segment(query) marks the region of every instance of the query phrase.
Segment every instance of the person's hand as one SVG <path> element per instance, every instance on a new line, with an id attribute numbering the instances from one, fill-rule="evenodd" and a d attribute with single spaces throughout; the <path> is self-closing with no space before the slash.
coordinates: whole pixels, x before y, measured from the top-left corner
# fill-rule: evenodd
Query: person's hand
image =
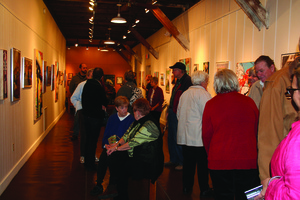
<path id="1" fill-rule="evenodd" d="M 267 178 L 262 181 L 261 182 L 262 186 L 263 184 L 263 189 L 262 190 L 258 196 L 253 199 L 256 200 L 263 200 L 265 196 L 266 191 L 268 186 L 268 181 L 269 183 L 270 178 Z"/>
<path id="2" fill-rule="evenodd" d="M 112 154 L 112 153 L 116 151 L 116 149 L 115 145 L 107 149 L 107 154 L 108 156 Z"/>

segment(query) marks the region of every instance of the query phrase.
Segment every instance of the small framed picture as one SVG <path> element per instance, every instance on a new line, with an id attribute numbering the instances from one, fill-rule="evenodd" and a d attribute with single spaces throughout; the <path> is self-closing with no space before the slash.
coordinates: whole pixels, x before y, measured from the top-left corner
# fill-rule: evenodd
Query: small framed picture
<path id="1" fill-rule="evenodd" d="M 72 73 L 68 73 L 68 79 L 72 79 L 73 75 Z"/>
<path id="2" fill-rule="evenodd" d="M 162 73 L 160 75 L 160 85 L 163 86 L 165 85 L 165 75 L 166 74 Z"/>
<path id="3" fill-rule="evenodd" d="M 11 102 L 14 102 L 20 100 L 20 96 L 21 80 L 21 51 L 17 49 L 13 48 L 11 50 L 11 89 Z"/>
<path id="4" fill-rule="evenodd" d="M 123 77 L 117 77 L 117 81 L 116 79 L 117 83 L 118 84 L 122 84 L 123 81 Z"/>
<path id="5" fill-rule="evenodd" d="M 32 60 L 28 58 L 24 57 L 23 56 L 22 63 L 22 80 L 23 78 L 22 84 L 22 88 L 31 88 L 32 86 Z"/>
<path id="6" fill-rule="evenodd" d="M 72 80 L 67 80 L 67 86 L 69 86 L 71 81 Z"/>

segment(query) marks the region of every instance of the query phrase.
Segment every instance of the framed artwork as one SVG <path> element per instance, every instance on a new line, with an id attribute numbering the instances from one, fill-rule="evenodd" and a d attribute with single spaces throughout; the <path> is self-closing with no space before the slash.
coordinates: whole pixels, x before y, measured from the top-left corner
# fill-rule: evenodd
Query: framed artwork
<path id="1" fill-rule="evenodd" d="M 11 51 L 11 102 L 14 102 L 20 100 L 20 96 L 21 80 L 21 51 L 14 48 L 12 48 Z"/>
<path id="2" fill-rule="evenodd" d="M 209 73 L 209 62 L 203 62 L 203 71 L 207 73 L 208 75 Z"/>
<path id="3" fill-rule="evenodd" d="M 54 71 L 55 67 L 52 63 L 51 68 L 51 90 L 53 91 L 55 87 L 55 74 L 54 72 L 55 70 Z"/>
<path id="4" fill-rule="evenodd" d="M 159 77 L 159 72 L 154 72 L 154 77 L 158 77 L 157 78 Z"/>
<path id="5" fill-rule="evenodd" d="M 63 84 L 65 88 L 66 86 L 66 82 L 67 78 L 66 71 L 65 69 L 63 73 L 64 75 L 64 83 Z"/>
<path id="6" fill-rule="evenodd" d="M 242 94 L 245 94 L 249 89 L 248 80 L 249 70 L 254 66 L 254 62 L 241 62 L 236 64 L 236 75 L 237 75 L 240 87 L 240 91 L 238 91 Z"/>
<path id="7" fill-rule="evenodd" d="M 32 60 L 28 58 L 24 57 L 23 56 L 22 63 L 22 80 L 23 78 L 22 84 L 22 88 L 31 88 L 32 86 Z"/>
<path id="8" fill-rule="evenodd" d="M 160 75 L 160 84 L 161 86 L 165 86 L 165 75 L 166 74 L 162 73 Z"/>
<path id="9" fill-rule="evenodd" d="M 55 62 L 55 69 L 54 71 L 55 73 L 54 72 L 55 80 L 54 79 L 55 87 L 54 89 L 55 91 L 55 102 L 59 101 L 58 100 L 59 94 L 59 74 L 60 76 L 59 71 L 59 63 L 57 62 Z"/>
<path id="10" fill-rule="evenodd" d="M 73 75 L 72 73 L 68 73 L 68 79 L 72 79 Z"/>
<path id="11" fill-rule="evenodd" d="M 166 88 L 166 93 L 170 93 L 170 80 L 171 76 L 170 78 L 171 71 L 170 68 L 167 68 L 166 71 L 166 86 L 165 90 Z"/>
<path id="12" fill-rule="evenodd" d="M 300 52 L 293 52 L 295 53 L 290 53 L 282 54 L 281 57 L 281 68 L 283 68 L 287 66 L 292 62 L 294 61 L 296 57 L 300 56 Z"/>
<path id="13" fill-rule="evenodd" d="M 217 70 L 218 71 L 222 69 L 229 69 L 229 65 L 230 67 L 229 63 L 230 65 L 229 61 L 226 61 L 222 62 L 216 62 L 216 66 Z"/>
<path id="14" fill-rule="evenodd" d="M 47 84 L 45 85 L 50 86 L 51 86 L 51 75 L 52 69 L 51 71 L 51 66 L 47 66 L 47 82 L 46 80 Z"/>
<path id="15" fill-rule="evenodd" d="M 185 64 L 186 66 L 186 73 L 189 75 L 191 75 L 191 58 L 187 58 L 183 59 L 180 59 L 179 62 L 181 62 Z"/>
<path id="16" fill-rule="evenodd" d="M 67 86 L 69 86 L 71 81 L 72 80 L 67 80 Z"/>
<path id="17" fill-rule="evenodd" d="M 193 71 L 194 72 L 199 70 L 199 64 L 194 64 Z"/>
<path id="18" fill-rule="evenodd" d="M 116 82 L 118 84 L 122 84 L 123 80 L 123 77 L 117 77 Z"/>
<path id="19" fill-rule="evenodd" d="M 114 86 L 115 86 L 115 75 L 104 75 L 104 79 L 105 83 L 108 82 Z"/>
<path id="20" fill-rule="evenodd" d="M 59 85 L 63 85 L 64 77 L 64 73 L 61 71 L 59 71 Z"/>
<path id="21" fill-rule="evenodd" d="M 35 123 L 41 117 L 42 113 L 42 106 L 43 108 L 42 101 L 42 95 L 43 79 L 42 75 L 43 71 L 42 72 L 43 62 L 43 53 L 36 49 L 35 50 L 34 52 L 35 56 L 35 62 L 36 66 L 35 70 L 34 87 L 34 117 Z"/>
<path id="22" fill-rule="evenodd" d="M 42 75 L 43 80 L 42 89 L 42 93 L 45 93 L 46 92 L 46 88 L 47 82 L 46 83 L 47 79 L 47 62 L 45 61 L 43 61 L 43 71 L 42 69 L 43 73 L 43 77 Z"/>
<path id="23" fill-rule="evenodd" d="M 8 93 L 7 74 L 7 50 L 0 49 L 0 100 L 3 100 L 7 98 Z"/>

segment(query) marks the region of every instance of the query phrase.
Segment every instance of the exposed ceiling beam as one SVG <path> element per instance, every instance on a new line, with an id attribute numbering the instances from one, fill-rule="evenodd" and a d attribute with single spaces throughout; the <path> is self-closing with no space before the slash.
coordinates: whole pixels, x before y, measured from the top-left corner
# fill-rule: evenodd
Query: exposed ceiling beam
<path id="1" fill-rule="evenodd" d="M 142 61 L 141 57 L 138 56 L 128 45 L 122 44 L 128 52 L 132 55 L 138 60 L 141 65 Z"/>
<path id="2" fill-rule="evenodd" d="M 117 53 L 129 64 L 132 68 L 131 63 L 131 62 L 125 55 L 122 51 L 117 51 Z"/>
<path id="3" fill-rule="evenodd" d="M 269 27 L 269 20 L 268 13 L 259 0 L 235 0 L 236 2 L 242 9 L 254 24 L 260 31 L 263 25 L 264 26 L 268 29 Z"/>
<path id="4" fill-rule="evenodd" d="M 159 54 L 156 50 L 155 52 L 154 48 L 140 35 L 134 28 L 130 27 L 131 32 L 141 43 L 142 44 L 146 47 L 151 54 L 157 59 L 159 58 Z"/>
<path id="5" fill-rule="evenodd" d="M 151 11 L 154 15 L 163 25 L 168 31 L 168 32 L 172 34 L 172 35 L 179 43 L 185 50 L 190 50 L 190 45 L 189 41 L 185 38 L 186 37 L 179 32 L 179 31 L 174 25 L 162 11 L 157 7 L 153 7 L 152 6 Z"/>

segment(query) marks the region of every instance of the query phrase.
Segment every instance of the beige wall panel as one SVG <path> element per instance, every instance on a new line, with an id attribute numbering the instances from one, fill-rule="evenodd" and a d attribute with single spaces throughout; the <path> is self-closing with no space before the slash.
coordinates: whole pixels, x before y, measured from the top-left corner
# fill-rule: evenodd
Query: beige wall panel
<path id="1" fill-rule="evenodd" d="M 206 13 L 205 11 L 206 17 L 206 22 L 209 22 L 215 19 L 216 19 L 217 7 L 217 0 L 206 0 Z"/>
<path id="2" fill-rule="evenodd" d="M 236 63 L 236 58 L 235 60 L 236 54 L 236 53 L 235 49 L 237 48 L 236 39 L 237 28 L 236 24 L 237 20 L 238 12 L 235 12 L 228 16 L 229 19 L 228 20 L 229 26 L 228 24 L 229 33 L 228 40 L 227 42 L 229 43 L 228 48 L 228 58 L 233 62 L 231 63 Z"/>
<path id="3" fill-rule="evenodd" d="M 230 11 L 230 12 L 234 11 L 238 9 L 240 9 L 239 5 L 237 4 L 235 0 L 229 0 L 230 9 L 229 7 Z"/>
<path id="4" fill-rule="evenodd" d="M 237 12 L 236 31 L 236 46 L 235 53 L 236 51 L 235 57 L 235 61 L 238 62 L 242 60 L 243 60 L 244 50 L 244 45 L 245 23 L 245 19 L 248 20 L 247 17 L 242 10 L 240 10 Z"/>
<path id="5" fill-rule="evenodd" d="M 300 28 L 299 21 L 300 15 L 299 17 L 300 7 L 300 1 L 298 0 L 291 0 L 291 4 L 290 9 L 291 9 L 290 16 L 291 14 L 290 23 L 290 31 L 288 31 L 290 35 L 288 42 L 290 44 L 288 50 L 288 52 L 292 52 L 299 51 L 298 47 L 297 46 L 299 41 L 300 33 Z"/>
<path id="6" fill-rule="evenodd" d="M 241 61 L 252 61 L 253 55 L 253 35 L 254 29 L 257 29 L 250 19 L 245 15 L 244 20 L 245 18 L 245 22 L 244 39 L 244 47 L 243 56 Z M 239 62 L 238 60 L 237 62 Z"/>

